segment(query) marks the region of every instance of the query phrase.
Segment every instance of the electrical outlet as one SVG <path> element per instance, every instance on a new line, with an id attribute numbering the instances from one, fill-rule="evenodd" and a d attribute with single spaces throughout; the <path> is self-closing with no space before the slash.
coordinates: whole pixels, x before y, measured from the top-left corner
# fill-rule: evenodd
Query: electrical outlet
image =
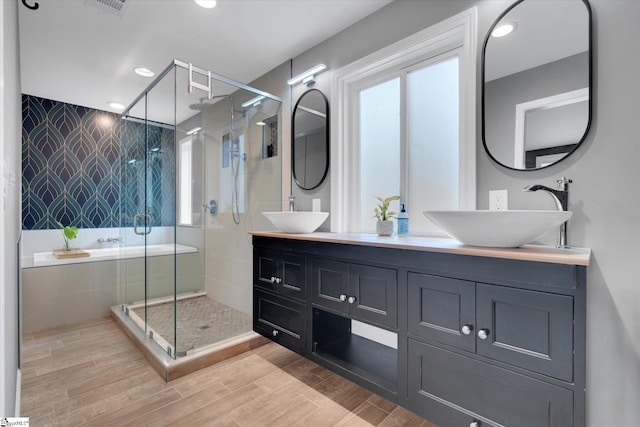
<path id="1" fill-rule="evenodd" d="M 508 190 L 494 190 L 489 192 L 489 210 L 508 210 Z"/>

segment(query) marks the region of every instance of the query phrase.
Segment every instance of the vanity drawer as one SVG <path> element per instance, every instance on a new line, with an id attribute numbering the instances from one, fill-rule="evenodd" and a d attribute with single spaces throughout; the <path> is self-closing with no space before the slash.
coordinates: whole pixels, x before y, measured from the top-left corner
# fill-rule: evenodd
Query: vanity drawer
<path id="1" fill-rule="evenodd" d="M 254 318 L 253 323 L 254 331 L 278 343 L 295 351 L 300 352 L 304 350 L 306 330 L 306 314 L 305 306 L 290 300 L 265 292 L 254 289 Z"/>
<path id="2" fill-rule="evenodd" d="M 408 377 L 410 409 L 427 418 L 434 413 L 438 414 L 440 419 L 449 421 L 451 426 L 469 425 L 476 420 L 480 426 L 509 426 L 528 427 L 551 426 L 564 427 L 573 425 L 573 395 L 572 391 L 494 366 L 451 351 L 409 339 L 408 344 Z"/>

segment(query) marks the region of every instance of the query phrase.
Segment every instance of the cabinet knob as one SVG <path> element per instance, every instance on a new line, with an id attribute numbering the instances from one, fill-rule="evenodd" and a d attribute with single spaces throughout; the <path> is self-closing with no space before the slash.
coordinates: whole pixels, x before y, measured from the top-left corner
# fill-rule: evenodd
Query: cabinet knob
<path id="1" fill-rule="evenodd" d="M 274 329 L 272 333 L 274 337 L 277 336 L 279 331 Z"/>
<path id="2" fill-rule="evenodd" d="M 277 284 L 281 283 L 282 279 L 277 277 L 275 279 L 275 283 Z"/>
<path id="3" fill-rule="evenodd" d="M 270 279 L 271 284 L 272 283 L 275 283 L 276 281 L 276 277 L 272 276 Z"/>
<path id="4" fill-rule="evenodd" d="M 467 325 L 462 326 L 461 330 L 462 334 L 466 335 L 470 335 L 473 330 L 473 326 L 471 325 L 465 324 Z"/>
<path id="5" fill-rule="evenodd" d="M 474 421 L 470 423 L 469 427 L 480 427 L 480 423 L 478 421 Z"/>
<path id="6" fill-rule="evenodd" d="M 488 338 L 490 331 L 487 329 L 480 329 L 477 334 L 480 339 L 484 340 Z"/>
<path id="7" fill-rule="evenodd" d="M 348 301 L 351 305 L 352 304 L 356 301 L 356 297 L 352 296 L 350 296 L 348 297 Z"/>
<path id="8" fill-rule="evenodd" d="M 341 294 L 339 297 L 340 301 L 343 302 L 347 300 L 347 295 L 345 294 Z"/>

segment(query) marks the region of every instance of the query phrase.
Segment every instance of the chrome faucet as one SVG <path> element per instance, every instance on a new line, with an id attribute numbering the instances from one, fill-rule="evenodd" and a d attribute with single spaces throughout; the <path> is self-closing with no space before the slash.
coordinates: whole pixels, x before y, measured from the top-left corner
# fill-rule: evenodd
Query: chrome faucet
<path id="1" fill-rule="evenodd" d="M 563 211 L 568 211 L 569 185 L 573 181 L 563 176 L 560 179 L 556 180 L 557 185 L 557 189 L 553 189 L 539 184 L 530 185 L 523 188 L 523 191 L 532 192 L 540 190 L 544 191 L 552 196 L 558 210 Z M 557 248 L 569 248 L 567 237 L 567 226 L 568 221 L 564 221 L 558 228 L 558 239 Z"/>
<path id="2" fill-rule="evenodd" d="M 293 212 L 294 210 L 295 201 L 295 197 L 292 195 L 290 195 L 288 201 L 289 199 L 289 211 Z"/>

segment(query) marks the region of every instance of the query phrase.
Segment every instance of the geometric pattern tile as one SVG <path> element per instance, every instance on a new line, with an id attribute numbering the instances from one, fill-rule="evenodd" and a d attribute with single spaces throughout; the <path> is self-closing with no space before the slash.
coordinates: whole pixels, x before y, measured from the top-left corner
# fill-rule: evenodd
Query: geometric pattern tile
<path id="1" fill-rule="evenodd" d="M 174 131 L 164 126 L 131 122 L 119 122 L 116 114 L 28 95 L 22 95 L 22 127 L 22 229 L 29 230 L 58 228 L 56 221 L 81 228 L 131 226 L 135 213 L 146 212 L 152 215 L 154 226 L 175 224 L 175 176 Z M 137 159 L 135 164 L 129 163 L 130 159 Z M 150 151 L 155 147 L 159 147 L 159 151 Z"/>

